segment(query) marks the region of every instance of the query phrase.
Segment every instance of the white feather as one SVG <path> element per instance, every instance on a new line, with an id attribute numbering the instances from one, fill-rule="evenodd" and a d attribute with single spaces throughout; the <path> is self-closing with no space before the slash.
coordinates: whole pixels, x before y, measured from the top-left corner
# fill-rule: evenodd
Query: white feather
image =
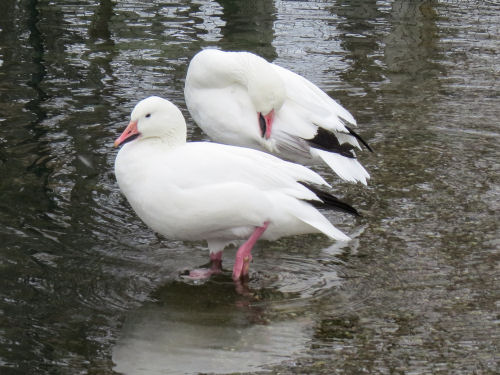
<path id="1" fill-rule="evenodd" d="M 272 240 L 285 236 L 308 233 L 322 233 L 334 239 L 347 240 L 346 236 L 336 228 L 315 208 L 306 200 L 320 200 L 315 194 L 298 181 L 328 186 L 322 177 L 305 167 L 281 160 L 269 154 L 246 148 L 203 142 L 185 143 L 185 122 L 178 119 L 177 108 L 163 105 L 156 99 L 148 98 L 137 105 L 134 111 L 140 136 L 122 147 L 117 156 L 115 164 L 115 172 L 120 188 L 140 218 L 154 230 L 172 239 L 189 240 L 207 240 L 211 252 L 216 252 L 232 242 L 248 238 L 255 228 L 268 221 L 269 225 L 262 238 Z M 184 139 L 179 139 L 178 134 L 184 134 Z M 169 140 L 172 135 L 176 142 Z"/>
<path id="2" fill-rule="evenodd" d="M 354 182 L 358 181 L 367 186 L 367 180 L 369 176 L 368 172 L 364 168 L 358 161 L 357 159 L 351 158 L 347 158 L 337 154 L 328 152 L 323 150 L 313 148 L 311 152 L 319 157 L 333 170 L 343 179 L 347 181 Z"/>
<path id="3" fill-rule="evenodd" d="M 324 162 L 337 173 L 348 168 L 359 169 L 349 174 L 338 175 L 352 182 L 360 181 L 365 183 L 369 175 L 359 162 L 353 163 L 351 158 L 339 154 L 335 157 L 324 157 L 313 150 L 307 141 L 315 138 L 319 127 L 329 131 L 334 134 L 340 144 L 348 144 L 361 149 L 358 141 L 344 125 L 356 126 L 356 121 L 349 112 L 310 81 L 282 67 L 267 62 L 259 56 L 246 52 L 226 52 L 213 49 L 206 49 L 195 55 L 188 68 L 185 86 L 185 96 L 187 107 L 196 123 L 201 127 L 210 138 L 218 142 L 252 148 L 268 152 L 295 162 L 304 163 Z M 275 113 L 270 139 L 263 138 L 259 124 L 259 113 L 266 114 L 270 109 L 274 109 Z"/>

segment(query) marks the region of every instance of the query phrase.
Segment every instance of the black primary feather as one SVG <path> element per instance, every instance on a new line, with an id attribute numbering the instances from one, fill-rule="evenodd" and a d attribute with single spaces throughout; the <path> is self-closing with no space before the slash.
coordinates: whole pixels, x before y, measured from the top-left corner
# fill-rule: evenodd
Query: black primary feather
<path id="1" fill-rule="evenodd" d="M 351 214 L 355 216 L 361 216 L 357 210 L 348 204 L 339 200 L 339 199 L 329 193 L 324 191 L 317 187 L 307 183 L 300 181 L 298 182 L 313 192 L 323 202 L 312 200 L 305 200 L 310 203 L 317 208 L 328 208 L 333 209 Z"/>
<path id="2" fill-rule="evenodd" d="M 317 132 L 314 138 L 306 140 L 310 145 L 316 148 L 337 153 L 345 157 L 354 158 L 355 156 L 352 150 L 356 147 L 348 143 L 340 144 L 335 134 L 330 131 L 320 127 L 319 126 Z"/>
<path id="3" fill-rule="evenodd" d="M 336 134 L 319 126 L 317 132 L 314 138 L 306 140 L 311 146 L 327 151 L 334 152 L 346 157 L 355 158 L 353 151 L 356 147 L 348 143 L 340 144 Z M 374 152 L 368 144 L 362 137 L 347 126 L 345 126 L 349 133 L 351 135 L 361 142 L 370 152 Z"/>
<path id="4" fill-rule="evenodd" d="M 349 132 L 349 133 L 362 143 L 370 152 L 373 152 L 372 148 L 368 145 L 368 144 L 360 135 L 353 131 L 350 127 L 346 126 L 345 127 Z"/>

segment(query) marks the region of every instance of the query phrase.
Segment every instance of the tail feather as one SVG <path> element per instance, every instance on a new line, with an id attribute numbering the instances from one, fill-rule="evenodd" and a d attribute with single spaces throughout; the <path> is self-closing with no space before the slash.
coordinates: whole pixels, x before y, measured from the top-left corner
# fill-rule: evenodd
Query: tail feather
<path id="1" fill-rule="evenodd" d="M 360 182 L 367 186 L 367 180 L 371 177 L 361 164 L 354 158 L 345 157 L 341 155 L 334 153 L 315 148 L 311 148 L 311 153 L 322 160 L 340 177 L 345 180 L 352 182 Z"/>
<path id="2" fill-rule="evenodd" d="M 322 233 L 335 240 L 346 241 L 351 239 L 337 228 L 308 200 L 302 200 L 280 193 L 273 193 L 272 201 L 277 202 L 281 208 L 287 211 L 289 215 L 280 215 L 273 221 L 276 226 L 275 230 L 280 231 L 280 236 L 301 233 L 312 233 L 317 232 Z M 307 184 L 301 183 L 307 188 Z M 287 231 L 293 228 L 291 232 Z"/>
<path id="3" fill-rule="evenodd" d="M 317 211 L 318 215 L 314 218 L 308 217 L 304 217 L 298 216 L 299 219 L 305 223 L 317 229 L 329 237 L 336 240 L 343 241 L 349 241 L 350 237 L 346 235 L 341 231 L 334 226 L 322 215 Z"/>
<path id="4" fill-rule="evenodd" d="M 350 205 L 340 200 L 336 197 L 327 192 L 322 190 L 319 188 L 307 183 L 299 182 L 315 194 L 321 201 L 311 200 L 306 200 L 314 206 L 320 208 L 328 208 L 333 209 L 351 214 L 355 216 L 361 216 L 357 210 Z"/>
<path id="5" fill-rule="evenodd" d="M 299 220 L 331 238 L 340 241 L 347 241 L 351 238 L 338 229 L 319 211 L 309 202 L 301 201 L 296 201 L 296 204 L 291 204 L 286 207 Z"/>

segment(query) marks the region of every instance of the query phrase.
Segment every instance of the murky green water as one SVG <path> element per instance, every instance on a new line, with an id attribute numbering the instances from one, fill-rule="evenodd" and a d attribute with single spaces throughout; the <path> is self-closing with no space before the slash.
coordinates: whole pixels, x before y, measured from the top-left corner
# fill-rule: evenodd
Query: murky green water
<path id="1" fill-rule="evenodd" d="M 201 1 L 3 1 L 0 22 L 0 374 L 158 374 L 254 372 L 329 374 L 495 374 L 500 369 L 499 167 L 499 44 L 500 6 L 491 1 Z M 138 220 L 118 191 L 112 171 L 116 151 L 110 145 L 126 124 L 132 106 L 151 93 L 169 98 L 186 112 L 182 91 L 187 62 L 202 46 L 254 51 L 309 78 L 345 105 L 357 117 L 361 132 L 377 152 L 360 156 L 372 177 L 368 188 L 340 182 L 326 170 L 319 170 L 333 183 L 336 192 L 365 213 L 360 220 L 332 214 L 330 219 L 355 239 L 346 245 L 333 244 L 320 236 L 306 236 L 259 244 L 255 250 L 252 279 L 245 293 L 236 293 L 229 271 L 202 285 L 190 285 L 180 279 L 179 272 L 205 264 L 207 255 L 205 243 L 184 243 L 158 238 Z M 189 119 L 189 139 L 203 139 L 203 135 Z M 228 250 L 225 267 L 230 270 L 235 250 Z"/>

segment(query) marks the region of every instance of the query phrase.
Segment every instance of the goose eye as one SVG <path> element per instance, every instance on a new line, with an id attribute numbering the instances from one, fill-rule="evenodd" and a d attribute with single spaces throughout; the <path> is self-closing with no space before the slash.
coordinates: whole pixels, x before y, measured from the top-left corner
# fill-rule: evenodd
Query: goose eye
<path id="1" fill-rule="evenodd" d="M 149 113 L 144 117 L 149 118 L 151 117 L 151 114 Z"/>

